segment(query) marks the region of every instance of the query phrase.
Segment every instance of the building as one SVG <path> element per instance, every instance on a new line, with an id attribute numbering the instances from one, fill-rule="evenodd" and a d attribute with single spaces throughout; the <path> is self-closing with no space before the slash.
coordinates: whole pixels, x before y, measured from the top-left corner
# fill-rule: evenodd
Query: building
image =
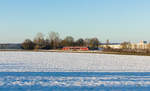
<path id="1" fill-rule="evenodd" d="M 150 49 L 150 44 L 147 43 L 147 41 L 142 41 L 144 40 L 140 41 L 139 43 L 132 43 L 131 45 L 131 49 Z"/>
<path id="2" fill-rule="evenodd" d="M 108 43 L 103 43 L 102 45 L 101 43 L 99 47 L 102 48 L 108 48 L 109 47 L 115 49 L 120 49 L 122 47 L 120 43 L 112 43 L 106 44 Z"/>
<path id="3" fill-rule="evenodd" d="M 15 43 L 17 44 L 13 43 L 7 43 L 3 44 L 0 44 L 0 49 L 21 49 L 21 44 L 17 43 L 19 44 Z"/>
<path id="4" fill-rule="evenodd" d="M 88 51 L 90 49 L 87 47 L 64 47 L 61 49 L 66 51 L 68 50 L 79 51 Z"/>
<path id="5" fill-rule="evenodd" d="M 146 42 L 148 41 L 142 41 L 144 40 L 140 41 L 139 43 L 130 43 L 126 46 L 128 46 L 128 48 L 133 49 L 150 49 L 150 44 L 148 43 Z M 109 47 L 115 49 L 120 49 L 124 47 L 120 44 L 122 43 L 111 43 L 107 44 L 109 43 L 105 43 L 103 44 L 102 44 L 98 47 L 103 48 L 108 48 Z"/>

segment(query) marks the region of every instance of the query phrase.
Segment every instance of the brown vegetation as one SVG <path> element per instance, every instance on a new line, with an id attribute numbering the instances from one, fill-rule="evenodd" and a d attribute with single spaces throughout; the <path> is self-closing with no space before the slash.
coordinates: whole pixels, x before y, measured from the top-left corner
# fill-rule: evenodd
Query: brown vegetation
<path id="1" fill-rule="evenodd" d="M 58 49 L 62 48 L 66 46 L 84 46 L 88 47 L 88 48 L 93 50 L 98 49 L 99 42 L 98 38 L 94 38 L 86 39 L 80 38 L 75 41 L 73 37 L 72 36 L 68 36 L 63 39 L 60 38 L 58 33 L 56 32 L 51 32 L 47 35 L 49 36 L 45 39 L 43 34 L 42 33 L 38 33 L 32 42 L 30 39 L 25 40 L 22 44 L 22 48 L 27 50 L 31 49 L 29 50 L 34 49 Z"/>

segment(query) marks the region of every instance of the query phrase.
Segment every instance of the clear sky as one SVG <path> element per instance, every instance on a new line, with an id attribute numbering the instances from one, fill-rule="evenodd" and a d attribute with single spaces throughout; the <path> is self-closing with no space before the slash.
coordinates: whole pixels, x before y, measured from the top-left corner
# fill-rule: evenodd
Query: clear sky
<path id="1" fill-rule="evenodd" d="M 150 0 L 0 0 L 0 43 L 7 43 L 7 42 L 11 43 L 22 42 L 24 39 L 29 38 L 33 39 L 34 36 L 39 32 L 46 34 L 51 31 L 59 32 L 59 33 L 62 39 L 65 36 L 70 35 L 74 37 L 76 39 L 80 37 L 84 38 L 97 37 L 102 41 L 109 39 L 113 42 L 117 42 L 128 41 L 138 42 L 140 40 L 145 40 L 149 41 L 150 39 Z"/>

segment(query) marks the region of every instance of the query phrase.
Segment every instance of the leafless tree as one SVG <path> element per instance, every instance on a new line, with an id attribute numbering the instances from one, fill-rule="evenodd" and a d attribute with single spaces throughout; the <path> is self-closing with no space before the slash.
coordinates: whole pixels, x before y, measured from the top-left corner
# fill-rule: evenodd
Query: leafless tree
<path id="1" fill-rule="evenodd" d="M 67 36 L 62 42 L 63 46 L 74 46 L 74 38 L 71 36 Z"/>
<path id="2" fill-rule="evenodd" d="M 36 44 L 35 49 L 43 49 L 45 47 L 45 43 L 44 36 L 42 33 L 37 33 L 36 37 L 34 39 L 34 43 Z"/>
<path id="3" fill-rule="evenodd" d="M 121 42 L 122 49 L 130 49 L 131 47 L 131 43 L 129 42 L 123 42 L 122 44 Z"/>
<path id="4" fill-rule="evenodd" d="M 50 46 L 51 45 L 53 49 L 55 49 L 59 47 L 60 40 L 59 35 L 57 32 L 50 32 L 48 38 L 50 42 Z"/>

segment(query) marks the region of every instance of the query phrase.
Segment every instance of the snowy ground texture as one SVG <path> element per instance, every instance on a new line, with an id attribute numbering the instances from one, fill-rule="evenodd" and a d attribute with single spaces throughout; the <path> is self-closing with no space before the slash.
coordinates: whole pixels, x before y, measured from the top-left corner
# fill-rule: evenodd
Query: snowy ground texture
<path id="1" fill-rule="evenodd" d="M 67 53 L 45 52 L 2 52 L 1 50 L 0 55 L 0 91 L 149 91 L 150 87 L 150 56 L 140 56 L 120 55 L 97 54 L 81 53 Z"/>
<path id="2" fill-rule="evenodd" d="M 149 91 L 150 87 L 150 73 L 107 73 L 82 73 L 84 72 L 72 73 L 65 72 L 59 73 L 17 73 L 13 73 L 9 72 L 11 73 L 4 73 L 0 74 L 1 78 L 0 79 L 0 91 Z"/>
<path id="3" fill-rule="evenodd" d="M 118 55 L 102 54 L 74 53 L 65 53 L 47 52 L 0 52 L 0 72 L 150 72 L 150 56 L 140 56 L 122 55 Z"/>

